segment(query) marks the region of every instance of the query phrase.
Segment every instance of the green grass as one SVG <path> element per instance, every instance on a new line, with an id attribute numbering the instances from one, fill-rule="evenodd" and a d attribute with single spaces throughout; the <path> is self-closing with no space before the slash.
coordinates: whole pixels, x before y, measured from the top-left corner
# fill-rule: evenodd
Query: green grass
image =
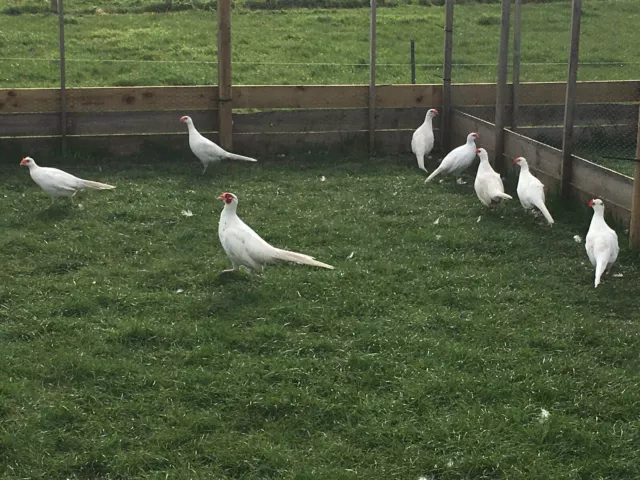
<path id="1" fill-rule="evenodd" d="M 216 12 L 210 9 L 146 14 L 81 14 L 87 3 L 70 4 L 66 27 L 68 86 L 157 85 L 217 84 Z M 239 6 L 233 12 L 233 81 L 237 84 L 367 84 L 369 72 L 369 9 L 301 9 L 253 11 Z M 404 5 L 393 8 L 381 8 L 378 14 L 378 83 L 410 83 L 409 40 L 416 40 L 417 82 L 424 83 L 441 83 L 444 8 L 413 5 Z M 580 80 L 637 79 L 640 72 L 640 53 L 636 47 L 640 39 L 633 14 L 637 8 L 635 0 L 607 0 L 586 3 L 582 27 Z M 57 62 L 49 60 L 58 58 L 58 35 L 57 16 L 49 14 L 2 16 L 3 26 L 0 36 L 2 51 L 0 87 L 53 87 L 59 84 Z M 523 5 L 522 58 L 522 81 L 560 81 L 566 79 L 571 4 L 565 3 Z M 454 68 L 453 82 L 495 82 L 499 29 L 499 5 L 469 4 L 457 6 L 455 11 L 454 62 L 461 65 Z M 616 31 L 616 42 L 607 41 L 606 32 Z M 145 6 L 145 2 L 127 2 L 131 6 Z M 90 7 L 109 7 L 99 2 Z M 115 1 L 114 8 L 125 3 Z M 590 65 L 603 62 L 609 65 Z"/>
<path id="2" fill-rule="evenodd" d="M 457 187 L 450 182 L 426 185 L 410 156 L 370 159 L 342 152 L 263 159 L 256 165 L 224 164 L 204 175 L 186 147 L 172 159 L 148 156 L 107 163 L 101 158 L 80 158 L 65 169 L 85 177 L 117 184 L 116 191 L 80 193 L 73 208 L 63 203 L 47 210 L 48 200 L 18 164 L 0 166 L 0 265 L 0 392 L 1 478 L 352 479 L 479 479 L 639 478 L 640 408 L 637 314 L 640 309 L 638 263 L 620 232 L 621 257 L 613 273 L 623 273 L 593 290 L 593 272 L 583 248 L 571 238 L 586 233 L 590 216 L 584 207 L 573 210 L 550 202 L 557 222 L 553 228 L 532 221 L 514 200 L 487 214 L 469 186 Z M 311 254 L 338 267 L 334 272 L 294 265 L 272 266 L 252 282 L 247 275 L 218 276 L 229 264 L 217 240 L 218 193 L 231 190 L 240 197 L 239 215 L 271 243 Z M 548 422 L 538 420 L 542 407 L 551 413 Z M 41 164 L 63 164 L 55 158 L 42 158 Z"/>

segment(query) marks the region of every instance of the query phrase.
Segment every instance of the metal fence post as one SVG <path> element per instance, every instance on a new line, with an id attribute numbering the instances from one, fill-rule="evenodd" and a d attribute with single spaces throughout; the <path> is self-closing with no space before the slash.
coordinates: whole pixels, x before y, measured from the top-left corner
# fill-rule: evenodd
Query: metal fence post
<path id="1" fill-rule="evenodd" d="M 414 40 L 410 40 L 410 53 L 411 75 L 411 83 L 414 84 L 416 83 L 415 52 L 415 44 Z"/>

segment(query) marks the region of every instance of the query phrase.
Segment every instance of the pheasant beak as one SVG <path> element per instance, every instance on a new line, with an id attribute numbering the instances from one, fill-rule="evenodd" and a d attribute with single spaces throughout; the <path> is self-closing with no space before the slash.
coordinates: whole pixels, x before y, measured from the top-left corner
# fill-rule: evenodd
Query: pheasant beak
<path id="1" fill-rule="evenodd" d="M 223 193 L 219 195 L 218 199 L 224 200 L 226 199 L 226 195 L 227 194 Z"/>

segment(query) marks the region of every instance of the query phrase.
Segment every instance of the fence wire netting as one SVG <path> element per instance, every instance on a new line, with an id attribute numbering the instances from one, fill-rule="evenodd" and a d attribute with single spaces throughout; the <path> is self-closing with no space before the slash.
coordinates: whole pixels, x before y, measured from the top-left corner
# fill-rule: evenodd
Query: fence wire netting
<path id="1" fill-rule="evenodd" d="M 66 0 L 65 8 L 66 87 L 180 85 L 217 85 L 217 18 L 215 1 L 159 0 L 97 0 L 90 5 L 79 0 Z M 347 5 L 351 8 L 324 8 L 290 9 L 298 5 L 291 2 L 235 1 L 232 17 L 232 76 L 234 85 L 322 84 L 369 84 L 369 0 Z M 443 65 L 444 7 L 427 5 L 429 2 L 378 1 L 376 84 L 442 83 Z M 50 12 L 50 0 L 0 0 L 0 14 L 3 18 L 0 88 L 60 86 L 58 17 Z M 620 1 L 613 9 L 608 2 L 593 0 L 583 6 L 578 81 L 640 79 L 640 54 L 636 46 L 640 40 L 635 23 L 628 21 L 634 2 Z M 571 20 L 571 2 L 536 3 L 526 2 L 521 7 L 520 82 L 566 82 Z M 628 174 L 633 171 L 638 117 L 637 106 L 631 103 L 579 103 L 575 112 L 574 154 Z M 496 83 L 501 17 L 500 4 L 455 4 L 452 83 Z M 522 93 L 516 119 L 510 106 L 508 126 L 516 121 L 517 131 L 556 147 L 561 147 L 563 104 L 540 106 Z M 489 104 L 463 109 L 493 123 L 495 105 Z M 515 9 L 512 5 L 509 82 L 513 74 L 513 41 Z M 605 31 L 616 31 L 616 42 L 602 39 Z M 345 6 L 337 0 L 330 5 L 325 1 L 314 6 Z"/>
<path id="2" fill-rule="evenodd" d="M 638 102 L 620 101 L 605 103 L 581 94 L 574 110 L 574 120 L 572 154 L 628 175 L 634 175 L 638 122 Z M 599 1 L 583 4 L 579 53 L 578 81 L 614 81 L 640 78 L 640 62 L 632 47 L 640 39 L 634 24 L 624 21 L 625 11 L 623 3 L 612 9 Z M 519 82 L 567 82 L 568 60 L 570 46 L 572 2 L 558 2 L 544 7 L 549 15 L 540 16 L 542 5 L 526 2 L 520 8 Z M 496 83 L 497 63 L 484 66 L 469 65 L 471 59 L 460 48 L 467 40 L 486 35 L 485 48 L 492 49 L 491 56 L 497 60 L 499 47 L 500 10 L 496 9 L 491 13 L 483 13 L 471 23 L 456 16 L 454 22 L 453 83 Z M 564 113 L 564 96 L 554 104 L 538 105 L 542 99 L 529 97 L 527 93 L 533 91 L 521 88 L 517 100 L 517 110 L 513 106 L 513 98 L 508 98 L 506 125 L 519 133 L 557 148 L 562 148 Z M 459 108 L 465 112 L 494 123 L 496 111 L 494 104 Z M 512 4 L 508 73 L 508 83 L 514 79 L 515 27 L 515 8 Z M 603 41 L 602 32 L 609 23 L 620 41 L 616 47 Z M 601 89 L 610 89 L 608 97 L 615 98 L 617 86 L 609 86 L 603 82 Z"/>

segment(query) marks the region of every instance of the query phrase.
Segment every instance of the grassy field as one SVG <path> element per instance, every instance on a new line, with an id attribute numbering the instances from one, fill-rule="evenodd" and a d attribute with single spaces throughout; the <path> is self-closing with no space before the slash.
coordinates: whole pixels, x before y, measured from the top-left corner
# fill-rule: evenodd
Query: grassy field
<path id="1" fill-rule="evenodd" d="M 116 191 L 81 193 L 73 208 L 63 202 L 47 210 L 48 200 L 17 163 L 0 167 L 0 265 L 0 392 L 1 478 L 348 479 L 564 479 L 639 478 L 640 409 L 637 313 L 640 309 L 638 264 L 621 232 L 622 252 L 614 276 L 594 291 L 592 270 L 583 247 L 571 238 L 586 233 L 590 216 L 585 208 L 570 210 L 550 202 L 557 224 L 552 228 L 532 221 L 513 200 L 492 214 L 483 210 L 470 185 L 425 184 L 411 157 L 367 159 L 341 152 L 262 159 L 257 165 L 225 164 L 203 176 L 186 146 L 174 159 L 148 157 L 107 164 L 100 158 L 67 160 L 66 169 L 84 177 L 116 184 Z M 240 197 L 239 215 L 274 245 L 304 251 L 338 267 L 334 272 L 295 265 L 274 265 L 253 281 L 246 275 L 218 276 L 229 264 L 217 240 L 218 193 L 231 190 Z M 40 163 L 62 165 L 54 157 Z"/>
<path id="2" fill-rule="evenodd" d="M 216 12 L 209 9 L 149 14 L 112 14 L 126 2 L 92 2 L 90 9 L 102 8 L 103 14 L 86 14 L 87 2 L 71 2 L 66 26 L 68 86 L 217 84 Z M 237 84 L 313 84 L 368 83 L 369 40 L 368 33 L 369 9 L 325 9 L 249 10 L 238 5 L 233 14 L 233 81 Z M 416 40 L 417 81 L 421 83 L 441 83 L 444 12 L 442 7 L 404 5 L 393 8 L 381 8 L 378 14 L 378 82 L 383 83 L 410 83 L 409 40 Z M 610 0 L 586 2 L 582 28 L 580 80 L 640 78 L 640 52 L 636 47 L 640 39 L 633 14 L 638 9 L 635 0 Z M 0 37 L 2 51 L 0 87 L 50 87 L 59 85 L 57 62 L 49 60 L 58 57 L 58 17 L 48 14 L 0 15 L 3 25 Z M 558 81 L 566 78 L 571 4 L 563 3 L 523 5 L 522 60 L 522 81 Z M 469 4 L 457 6 L 455 11 L 454 62 L 461 65 L 454 68 L 454 82 L 495 82 L 499 27 L 499 5 Z M 6 1 L 0 1 L 0 12 L 17 6 Z M 616 42 L 608 41 L 606 32 L 616 31 Z M 147 2 L 127 2 L 131 6 L 143 7 Z M 38 2 L 39 8 L 46 7 L 47 2 Z"/>

